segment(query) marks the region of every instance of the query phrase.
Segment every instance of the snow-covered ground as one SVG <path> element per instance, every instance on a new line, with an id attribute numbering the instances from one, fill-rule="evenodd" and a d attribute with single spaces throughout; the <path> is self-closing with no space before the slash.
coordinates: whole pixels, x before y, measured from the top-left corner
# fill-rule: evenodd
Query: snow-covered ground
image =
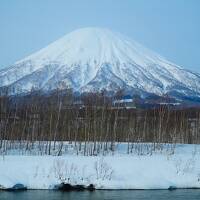
<path id="1" fill-rule="evenodd" d="M 0 157 L 0 185 L 7 188 L 19 183 L 23 184 L 29 188 L 27 189 L 53 189 L 55 185 L 64 182 L 74 184 L 83 184 L 85 185 L 94 184 L 97 189 L 167 189 L 171 186 L 179 188 L 200 188 L 200 145 L 176 145 L 175 151 L 170 150 L 165 147 L 160 151 L 153 152 L 153 154 L 136 154 L 138 153 L 126 154 L 122 150 L 127 144 L 120 145 L 114 154 L 108 154 L 105 156 L 100 155 L 94 156 L 84 156 L 81 154 L 77 155 L 72 153 L 66 153 L 61 156 L 17 155 L 5 155 Z"/>

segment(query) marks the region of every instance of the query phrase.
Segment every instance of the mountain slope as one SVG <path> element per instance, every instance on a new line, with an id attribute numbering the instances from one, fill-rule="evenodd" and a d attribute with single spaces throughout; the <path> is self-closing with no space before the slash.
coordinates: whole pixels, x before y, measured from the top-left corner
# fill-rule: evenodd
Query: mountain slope
<path id="1" fill-rule="evenodd" d="M 172 95 L 200 97 L 200 75 L 193 73 L 178 66 L 168 61 L 159 55 L 147 49 L 136 42 L 118 33 L 106 29 L 96 28 L 83 28 L 70 33 L 37 52 L 17 62 L 8 68 L 0 71 L 0 87 L 8 87 L 11 94 L 27 92 L 33 88 L 48 91 L 57 88 L 65 88 L 70 87 L 79 92 L 92 91 L 98 91 L 102 89 L 109 91 L 114 91 L 120 88 L 123 88 L 130 93 L 138 92 L 145 93 L 151 93 L 160 95 L 168 93 Z"/>

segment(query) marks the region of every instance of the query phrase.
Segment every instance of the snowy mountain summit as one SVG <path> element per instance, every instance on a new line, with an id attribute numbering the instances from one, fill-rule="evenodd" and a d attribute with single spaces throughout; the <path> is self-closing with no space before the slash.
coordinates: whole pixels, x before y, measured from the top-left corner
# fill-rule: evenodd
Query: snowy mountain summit
<path id="1" fill-rule="evenodd" d="M 145 94 L 155 94 L 159 95 L 168 94 L 174 96 L 190 96 L 195 97 L 200 96 L 200 75 L 184 69 L 168 61 L 159 55 L 151 51 L 129 38 L 118 33 L 106 29 L 98 28 L 84 28 L 72 32 L 37 52 L 17 62 L 13 65 L 0 71 L 0 87 L 8 87 L 11 94 L 28 92 L 33 88 L 48 91 L 58 88 L 62 89 L 71 88 L 75 91 L 81 92 L 106 90 L 109 91 L 115 91 L 122 88 L 131 94 L 137 92 Z"/>

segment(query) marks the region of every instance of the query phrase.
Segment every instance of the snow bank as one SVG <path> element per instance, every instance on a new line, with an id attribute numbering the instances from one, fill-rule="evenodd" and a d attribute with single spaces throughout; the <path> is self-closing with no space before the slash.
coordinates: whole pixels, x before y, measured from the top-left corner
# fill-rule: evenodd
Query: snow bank
<path id="1" fill-rule="evenodd" d="M 72 184 L 83 184 L 85 185 L 94 184 L 97 189 L 167 189 L 171 186 L 179 188 L 200 188 L 200 161 L 199 157 L 200 153 L 200 145 L 178 145 L 173 153 L 166 151 L 158 152 L 150 155 L 123 154 L 118 152 L 113 155 L 101 156 L 87 156 L 68 154 L 61 156 L 22 156 L 16 155 L 0 156 L 0 185 L 7 188 L 19 183 L 23 184 L 29 188 L 27 189 L 53 189 L 55 185 L 64 182 Z"/>

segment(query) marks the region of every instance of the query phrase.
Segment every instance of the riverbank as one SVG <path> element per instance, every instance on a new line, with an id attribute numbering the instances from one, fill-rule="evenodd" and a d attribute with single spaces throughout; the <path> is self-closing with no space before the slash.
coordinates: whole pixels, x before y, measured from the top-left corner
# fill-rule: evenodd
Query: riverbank
<path id="1" fill-rule="evenodd" d="M 174 152 L 162 150 L 162 152 L 156 152 L 151 155 L 124 154 L 116 151 L 116 153 L 112 155 L 108 155 L 104 156 L 100 155 L 94 156 L 88 156 L 69 154 L 61 156 L 43 156 L 5 155 L 0 157 L 0 185 L 4 188 L 10 188 L 17 184 L 22 184 L 28 188 L 26 189 L 55 189 L 55 186 L 62 183 L 69 183 L 73 185 L 86 185 L 94 184 L 96 189 L 160 189 L 179 188 L 200 188 L 200 145 L 177 145 Z"/>

